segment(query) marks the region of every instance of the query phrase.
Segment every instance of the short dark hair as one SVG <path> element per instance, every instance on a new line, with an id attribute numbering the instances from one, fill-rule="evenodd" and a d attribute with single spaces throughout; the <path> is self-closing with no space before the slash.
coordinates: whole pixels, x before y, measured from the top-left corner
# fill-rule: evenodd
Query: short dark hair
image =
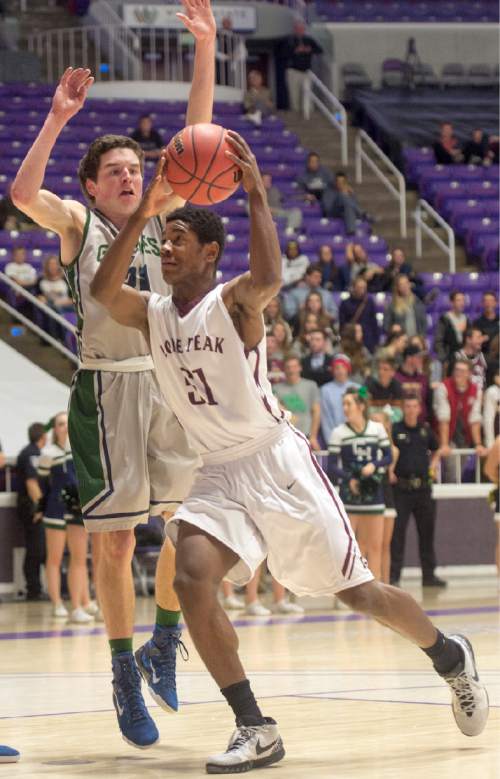
<path id="1" fill-rule="evenodd" d="M 320 158 L 320 156 L 317 152 L 313 151 L 312 151 L 308 153 L 307 157 L 307 161 L 314 157 Z"/>
<path id="2" fill-rule="evenodd" d="M 37 422 L 31 424 L 28 430 L 28 437 L 31 444 L 35 443 L 42 438 L 42 436 L 46 434 L 46 429 L 44 424 Z"/>
<path id="3" fill-rule="evenodd" d="M 150 114 L 146 112 L 146 113 L 141 114 L 138 119 L 139 122 L 143 120 L 144 119 L 150 119 L 152 122 L 152 118 Z"/>
<path id="4" fill-rule="evenodd" d="M 341 170 L 339 171 L 337 171 L 335 175 L 336 177 L 337 178 L 342 177 L 347 178 L 347 173 Z"/>
<path id="5" fill-rule="evenodd" d="M 483 292 L 483 298 L 488 295 L 491 296 L 493 296 L 497 301 L 497 293 L 493 290 L 487 290 Z"/>
<path id="6" fill-rule="evenodd" d="M 100 164 L 100 160 L 103 154 L 116 148 L 129 148 L 137 155 L 142 173 L 144 170 L 144 152 L 138 143 L 134 140 L 126 136 L 112 134 L 108 134 L 97 138 L 89 146 L 84 156 L 80 161 L 78 168 L 78 175 L 82 191 L 85 197 L 89 202 L 93 203 L 94 199 L 88 192 L 86 188 L 86 180 L 89 179 L 96 182 Z"/>
<path id="7" fill-rule="evenodd" d="M 452 291 L 451 290 L 449 297 L 450 301 L 453 301 L 457 295 L 463 295 L 465 294 L 463 291 L 456 289 Z"/>
<path id="8" fill-rule="evenodd" d="M 201 208 L 196 208 L 188 204 L 169 213 L 166 218 L 166 223 L 172 222 L 178 220 L 184 222 L 195 233 L 200 244 L 207 244 L 215 241 L 219 244 L 219 249 L 215 265 L 215 269 L 219 262 L 223 252 L 225 243 L 225 232 L 223 223 L 220 217 L 216 212 Z"/>
<path id="9" fill-rule="evenodd" d="M 318 263 L 313 263 L 308 266 L 306 270 L 306 275 L 309 275 L 315 272 L 318 272 L 321 276 L 322 274 L 322 268 L 320 264 Z"/>
<path id="10" fill-rule="evenodd" d="M 467 327 L 464 334 L 464 341 L 472 336 L 474 332 L 478 332 L 482 334 L 482 330 L 478 326 L 472 325 L 468 327 Z"/>
<path id="11" fill-rule="evenodd" d="M 421 399 L 417 394 L 417 393 L 410 391 L 408 391 L 403 393 L 403 402 L 406 401 L 416 401 L 420 403 L 421 405 Z"/>
<path id="12" fill-rule="evenodd" d="M 390 366 L 393 370 L 396 370 L 396 362 L 394 358 L 390 356 L 381 356 L 381 357 L 377 359 L 377 367 L 381 364 L 386 364 Z"/>

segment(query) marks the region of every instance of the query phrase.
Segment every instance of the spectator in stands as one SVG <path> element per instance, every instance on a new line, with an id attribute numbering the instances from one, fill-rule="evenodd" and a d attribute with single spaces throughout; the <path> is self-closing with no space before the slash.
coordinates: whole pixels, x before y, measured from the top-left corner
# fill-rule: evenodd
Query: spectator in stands
<path id="1" fill-rule="evenodd" d="M 37 273 L 33 265 L 27 261 L 26 254 L 26 249 L 22 246 L 16 246 L 12 251 L 11 261 L 6 264 L 5 269 L 5 274 L 28 292 L 32 294 L 36 293 Z M 27 316 L 31 317 L 33 312 L 31 303 L 21 294 L 14 293 L 14 305 L 20 312 Z"/>
<path id="2" fill-rule="evenodd" d="M 400 366 L 403 359 L 402 355 L 409 341 L 408 337 L 403 331 L 400 325 L 394 324 L 384 344 L 378 348 L 375 354 L 375 360 L 378 362 L 387 358 L 394 362 L 396 368 Z"/>
<path id="3" fill-rule="evenodd" d="M 403 353 L 403 361 L 395 375 L 395 379 L 399 382 L 402 387 L 404 396 L 413 395 L 418 400 L 420 409 L 418 420 L 420 424 L 426 423 L 430 417 L 431 411 L 431 402 L 429 381 L 427 376 L 424 371 L 424 367 L 423 360 L 424 356 L 420 347 L 415 344 L 409 344 L 405 349 Z"/>
<path id="4" fill-rule="evenodd" d="M 497 362 L 492 384 L 486 390 L 484 394 L 483 415 L 483 421 L 484 443 L 488 449 L 493 445 L 495 438 L 500 432 L 500 368 Z"/>
<path id="5" fill-rule="evenodd" d="M 38 283 L 39 291 L 38 298 L 59 313 L 75 310 L 74 309 L 67 284 L 64 278 L 63 272 L 56 255 L 51 255 L 45 260 L 43 268 L 43 274 Z"/>
<path id="6" fill-rule="evenodd" d="M 466 141 L 463 147 L 463 160 L 465 164 L 484 165 L 490 165 L 492 156 L 489 146 L 489 139 L 487 134 L 480 128 L 476 128 L 472 130 L 470 139 Z"/>
<path id="7" fill-rule="evenodd" d="M 500 363 L 500 337 L 498 334 L 491 340 L 489 349 L 485 356 L 487 364 L 486 385 L 489 386 L 493 383 L 495 378 L 497 369 Z"/>
<path id="8" fill-rule="evenodd" d="M 235 76 L 241 67 L 246 68 L 246 62 L 248 55 L 248 51 L 243 37 L 241 35 L 235 42 L 232 36 L 225 34 L 233 32 L 233 21 L 231 16 L 227 15 L 222 20 L 221 24 L 222 30 L 218 31 L 216 39 L 216 50 L 215 54 L 216 62 L 216 83 L 226 86 L 231 86 L 235 84 Z"/>
<path id="9" fill-rule="evenodd" d="M 465 305 L 465 294 L 456 290 L 451 292 L 450 296 L 451 308 L 439 318 L 436 329 L 434 343 L 434 350 L 439 360 L 443 363 L 445 372 L 447 367 L 456 351 L 460 350 L 463 344 L 463 338 L 466 330 L 470 325 L 468 318 L 464 313 Z"/>
<path id="10" fill-rule="evenodd" d="M 296 112 L 303 112 L 303 93 L 308 81 L 308 72 L 311 68 L 313 54 L 322 54 L 322 49 L 314 39 L 306 34 L 306 28 L 304 22 L 297 20 L 294 25 L 293 35 L 287 37 L 280 46 L 282 57 L 287 60 L 287 66 L 285 72 L 289 103 L 289 107 Z"/>
<path id="11" fill-rule="evenodd" d="M 272 329 L 272 333 L 276 340 L 276 350 L 282 353 L 284 357 L 288 356 L 292 343 L 292 332 L 288 323 L 284 320 L 280 320 L 275 322 Z"/>
<path id="12" fill-rule="evenodd" d="M 285 293 L 284 304 L 285 317 L 289 320 L 296 315 L 304 304 L 308 296 L 313 292 L 317 292 L 321 297 L 324 310 L 329 317 L 336 319 L 338 312 L 332 293 L 326 290 L 321 287 L 322 273 L 321 265 L 313 264 L 307 268 L 304 278 L 304 283 Z"/>
<path id="13" fill-rule="evenodd" d="M 29 444 L 23 448 L 17 459 L 17 470 L 18 484 L 17 507 L 18 518 L 24 530 L 25 547 L 26 549 L 23 570 L 27 587 L 26 600 L 45 600 L 40 577 L 41 569 L 45 559 L 45 543 L 40 502 L 42 498 L 42 491 L 38 482 L 37 467 L 41 452 L 47 441 L 45 426 L 40 423 L 33 423 L 28 430 Z"/>
<path id="14" fill-rule="evenodd" d="M 328 244 L 323 244 L 319 247 L 318 254 L 318 263 L 322 268 L 322 287 L 329 290 L 338 290 L 338 278 L 339 270 L 335 262 L 332 247 Z"/>
<path id="15" fill-rule="evenodd" d="M 321 204 L 323 216 L 329 216 L 334 196 L 334 182 L 332 173 L 326 167 L 322 165 L 319 155 L 314 152 L 308 154 L 305 171 L 297 180 L 298 185 L 305 193 L 305 201 L 313 203 L 317 201 Z"/>
<path id="16" fill-rule="evenodd" d="M 452 376 L 445 379 L 434 391 L 433 407 L 438 429 L 440 447 L 443 458 L 448 458 L 451 452 L 451 448 L 467 448 L 474 447 L 477 455 L 481 457 L 485 455 L 486 451 L 481 442 L 481 406 L 482 394 L 480 389 L 471 379 L 471 373 L 468 361 L 464 360 L 456 360 Z M 447 459 L 443 463 L 446 481 L 454 480 L 455 472 L 452 462 Z"/>
<path id="17" fill-rule="evenodd" d="M 378 291 L 378 281 L 383 273 L 383 269 L 375 263 L 370 262 L 367 254 L 362 244 L 352 243 L 347 244 L 345 252 L 346 264 L 339 269 L 339 274 L 340 288 L 344 290 L 348 289 L 358 276 L 362 275 L 365 279 L 367 283 L 369 291 Z"/>
<path id="18" fill-rule="evenodd" d="M 301 252 L 299 243 L 295 240 L 289 240 L 286 245 L 285 252 L 282 258 L 282 278 L 284 288 L 294 286 L 303 279 L 310 264 L 309 257 Z"/>
<path id="19" fill-rule="evenodd" d="M 410 262 L 407 261 L 404 251 L 399 248 L 395 248 L 391 253 L 391 259 L 386 267 L 380 280 L 380 291 L 391 292 L 397 277 L 401 274 L 406 275 L 410 280 L 413 292 L 422 300 L 424 296 L 424 291 L 421 279 L 416 275 Z"/>
<path id="20" fill-rule="evenodd" d="M 458 140 L 454 134 L 453 127 L 450 122 L 442 122 L 440 128 L 440 134 L 438 138 L 433 144 L 433 148 L 437 164 L 446 165 L 459 163 L 463 162 L 463 155 L 459 145 Z"/>
<path id="21" fill-rule="evenodd" d="M 247 88 L 243 98 L 243 102 L 246 118 L 257 126 L 261 126 L 263 118 L 269 116 L 272 112 L 274 107 L 269 88 L 264 85 L 264 81 L 262 73 L 258 69 L 253 69 L 249 71 L 247 78 Z"/>
<path id="22" fill-rule="evenodd" d="M 378 406 L 392 405 L 400 407 L 403 396 L 403 389 L 400 383 L 396 378 L 396 365 L 394 361 L 388 357 L 378 359 L 376 375 L 372 375 L 367 378 L 366 386 L 371 397 L 371 405 Z"/>
<path id="23" fill-rule="evenodd" d="M 354 192 L 344 171 L 338 171 L 335 177 L 335 190 L 331 205 L 328 209 L 328 216 L 344 220 L 345 230 L 348 235 L 354 234 L 356 230 L 357 221 L 363 219 L 364 213 L 361 208 Z"/>
<path id="24" fill-rule="evenodd" d="M 410 337 L 417 335 L 425 336 L 427 328 L 427 319 L 425 306 L 415 295 L 412 290 L 410 280 L 408 276 L 400 274 L 396 279 L 394 284 L 392 300 L 385 309 L 384 316 L 384 329 L 388 333 L 393 324 L 399 324 L 406 335 Z"/>
<path id="25" fill-rule="evenodd" d="M 305 356 L 309 351 L 309 339 L 312 332 L 320 328 L 318 316 L 314 313 L 301 311 L 298 318 L 299 324 L 299 328 L 295 339 L 292 346 L 292 352 L 301 357 Z"/>
<path id="26" fill-rule="evenodd" d="M 283 321 L 281 302 L 280 298 L 277 296 L 270 300 L 263 313 L 266 333 L 270 333 L 275 322 L 279 321 Z"/>
<path id="27" fill-rule="evenodd" d="M 484 337 L 483 342 L 483 352 L 487 352 L 491 341 L 499 333 L 499 319 L 497 305 L 497 297 L 494 291 L 486 291 L 482 297 L 482 315 L 473 322 L 473 326 L 481 331 Z"/>
<path id="28" fill-rule="evenodd" d="M 273 390 L 281 405 L 292 413 L 292 424 L 299 430 L 307 436 L 313 449 L 320 450 L 318 439 L 320 424 L 320 396 L 317 384 L 313 381 L 301 377 L 301 363 L 298 357 L 291 355 L 285 361 L 285 382 L 274 385 Z"/>
<path id="29" fill-rule="evenodd" d="M 350 379 L 352 368 L 351 362 L 348 356 L 339 352 L 333 358 L 331 362 L 331 368 L 332 380 L 322 386 L 320 391 L 321 405 L 321 430 L 324 441 L 328 443 L 330 439 L 333 429 L 345 421 L 343 406 L 343 396 L 348 387 L 352 387 L 359 388 L 358 384 Z"/>
<path id="30" fill-rule="evenodd" d="M 300 208 L 284 208 L 282 196 L 277 187 L 272 184 L 272 176 L 268 173 L 263 173 L 262 179 L 266 193 L 268 205 L 273 216 L 277 218 L 282 217 L 286 218 L 287 222 L 287 232 L 294 232 L 299 230 L 302 224 L 302 212 Z"/>
<path id="31" fill-rule="evenodd" d="M 7 194 L 0 199 L 0 230 L 26 230 L 37 226 L 34 221 L 15 206 L 10 195 L 12 183 L 11 181 L 7 188 Z"/>
<path id="32" fill-rule="evenodd" d="M 453 374 L 453 366 L 457 360 L 466 361 L 469 363 L 471 374 L 471 380 L 477 385 L 480 390 L 484 390 L 486 383 L 486 377 L 487 365 L 485 357 L 482 351 L 484 337 L 480 329 L 473 326 L 465 330 L 463 348 L 454 354 L 449 370 L 449 375 Z"/>
<path id="33" fill-rule="evenodd" d="M 351 362 L 352 373 L 351 374 L 352 381 L 360 385 L 364 384 L 366 378 L 370 371 L 372 356 L 364 343 L 363 329 L 360 323 L 352 323 L 345 324 L 341 330 L 341 339 L 336 351 L 344 354 L 348 356 Z"/>
<path id="34" fill-rule="evenodd" d="M 339 309 L 339 322 L 340 332 L 348 324 L 360 324 L 362 328 L 364 340 L 364 344 L 371 353 L 375 352 L 379 339 L 379 329 L 376 317 L 375 305 L 372 298 L 367 291 L 367 282 L 365 278 L 358 276 L 352 284 L 349 298 L 341 301 Z"/>
<path id="35" fill-rule="evenodd" d="M 409 340 L 407 345 L 416 346 L 422 355 L 423 371 L 427 378 L 429 383 L 430 390 L 432 390 L 442 381 L 443 375 L 443 366 L 439 359 L 429 353 L 426 339 L 420 336 L 414 336 Z"/>
<path id="36" fill-rule="evenodd" d="M 139 117 L 137 128 L 132 133 L 131 138 L 137 142 L 143 150 L 146 159 L 159 159 L 162 149 L 164 145 L 162 137 L 159 133 L 153 126 L 153 122 L 149 114 L 144 114 Z"/>
<path id="37" fill-rule="evenodd" d="M 312 380 L 320 387 L 331 380 L 331 375 L 330 366 L 333 355 L 328 350 L 328 344 L 326 334 L 322 329 L 312 330 L 309 336 L 309 353 L 301 360 L 303 378 Z"/>
<path id="38" fill-rule="evenodd" d="M 276 338 L 271 332 L 266 336 L 267 370 L 268 378 L 271 384 L 278 383 L 284 381 L 285 376 L 284 369 L 284 356 L 283 351 L 279 350 Z"/>
<path id="39" fill-rule="evenodd" d="M 297 317 L 298 329 L 300 332 L 304 318 L 311 314 L 316 315 L 319 329 L 323 330 L 330 339 L 333 331 L 333 317 L 326 312 L 324 307 L 323 300 L 319 292 L 311 292 L 308 295 Z"/>

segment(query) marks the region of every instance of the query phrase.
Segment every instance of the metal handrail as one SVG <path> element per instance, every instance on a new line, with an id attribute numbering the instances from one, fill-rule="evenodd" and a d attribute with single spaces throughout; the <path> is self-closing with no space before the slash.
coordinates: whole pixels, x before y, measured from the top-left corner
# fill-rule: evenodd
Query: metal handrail
<path id="1" fill-rule="evenodd" d="M 0 271 L 0 280 L 9 286 L 15 293 L 20 295 L 27 299 L 31 304 L 37 307 L 50 317 L 60 324 L 64 328 L 68 330 L 75 336 L 77 332 L 77 328 L 72 324 L 42 301 L 41 301 L 35 296 L 4 273 L 5 272 Z"/>
<path id="2" fill-rule="evenodd" d="M 146 27 L 132 28 L 122 23 L 100 24 L 43 31 L 28 36 L 28 49 L 40 59 L 47 82 L 55 82 L 68 66 L 75 66 L 77 58 L 81 57 L 85 65 L 90 68 L 97 82 L 122 81 L 162 81 L 191 82 L 194 60 L 194 38 L 184 30 L 164 27 Z M 217 35 L 218 41 L 223 40 L 228 67 L 217 67 L 216 72 L 216 81 L 218 85 L 233 87 L 242 90 L 246 88 L 245 65 L 238 60 L 238 53 L 241 49 L 242 37 L 230 31 L 218 30 Z"/>
<path id="3" fill-rule="evenodd" d="M 382 151 L 369 135 L 364 130 L 359 130 L 356 136 L 355 143 L 355 176 L 357 184 L 362 182 L 362 163 L 364 162 L 372 171 L 399 203 L 400 213 L 400 233 L 403 238 L 407 238 L 406 196 L 406 183 L 403 175 L 394 164 Z M 397 180 L 398 186 L 397 189 L 388 176 L 381 168 L 367 153 L 363 148 L 363 144 L 366 144 L 369 148 L 384 164 L 391 172 Z"/>
<path id="4" fill-rule="evenodd" d="M 13 317 L 19 321 L 29 329 L 53 346 L 77 366 L 78 364 L 78 358 L 62 344 L 51 336 L 45 331 L 14 308 L 7 304 L 4 300 L 0 299 L 0 308 L 2 308 Z"/>
<path id="5" fill-rule="evenodd" d="M 332 125 L 340 133 L 341 143 L 341 158 L 343 166 L 348 164 L 348 146 L 347 123 L 347 113 L 342 103 L 310 69 L 308 72 L 308 78 L 305 83 L 303 93 L 303 114 L 306 119 L 310 119 L 311 108 L 311 104 L 318 108 Z M 325 101 L 329 102 L 341 117 L 339 120 L 334 112 L 332 112 Z M 322 93 L 323 99 L 314 93 L 313 87 L 315 87 Z"/>
<path id="6" fill-rule="evenodd" d="M 449 273 L 456 273 L 455 235 L 454 231 L 438 212 L 433 209 L 427 201 L 419 198 L 414 215 L 416 226 L 415 238 L 416 242 L 416 256 L 420 258 L 422 255 L 422 232 L 432 239 L 435 244 L 447 254 L 449 265 Z M 447 245 L 442 239 L 425 221 L 423 212 L 429 215 L 446 231 L 448 240 Z"/>

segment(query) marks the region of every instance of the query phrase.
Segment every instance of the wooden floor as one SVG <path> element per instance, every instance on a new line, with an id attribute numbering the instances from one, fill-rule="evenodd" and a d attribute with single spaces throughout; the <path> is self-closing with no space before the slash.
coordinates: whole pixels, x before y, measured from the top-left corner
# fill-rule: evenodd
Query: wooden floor
<path id="1" fill-rule="evenodd" d="M 452 580 L 447 591 L 425 597 L 424 604 L 443 631 L 464 631 L 473 642 L 481 674 L 487 684 L 492 707 L 486 732 L 474 739 L 464 737 L 455 726 L 449 703 L 449 689 L 432 671 L 424 654 L 380 626 L 343 611 L 308 611 L 304 617 L 247 618 L 235 614 L 244 662 L 265 713 L 277 718 L 288 755 L 284 761 L 256 775 L 287 779 L 500 779 L 500 610 L 495 579 Z M 190 661 L 179 665 L 179 691 L 183 706 L 178 715 L 167 715 L 151 702 L 150 710 L 160 729 L 161 743 L 147 751 L 136 751 L 121 740 L 111 702 L 108 647 L 102 626 L 71 629 L 52 619 L 48 604 L 1 604 L 0 609 L 0 742 L 18 748 L 22 754 L 19 764 L 0 766 L 0 777 L 26 777 L 67 779 L 71 777 L 165 779 L 204 776 L 204 760 L 210 754 L 224 749 L 233 725 L 232 718 L 216 687 L 205 672 L 187 635 Z M 143 599 L 138 601 L 136 645 L 149 634 L 154 603 Z M 417 587 L 411 590 L 421 600 L 421 590 Z"/>

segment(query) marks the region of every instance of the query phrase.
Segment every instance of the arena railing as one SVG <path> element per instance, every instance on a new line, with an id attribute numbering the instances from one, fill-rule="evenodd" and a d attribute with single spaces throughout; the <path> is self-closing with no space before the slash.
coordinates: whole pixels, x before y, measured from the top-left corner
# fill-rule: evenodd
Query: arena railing
<path id="1" fill-rule="evenodd" d="M 441 249 L 445 252 L 448 258 L 449 272 L 456 273 L 455 236 L 454 231 L 438 212 L 433 209 L 427 201 L 419 198 L 414 215 L 416 226 L 415 241 L 416 239 L 416 254 L 418 258 L 422 257 L 422 233 L 424 233 Z M 429 216 L 439 225 L 445 230 L 447 237 L 447 243 L 436 233 L 435 229 L 428 224 L 426 220 Z"/>
<path id="2" fill-rule="evenodd" d="M 436 499 L 455 498 L 459 499 L 476 498 L 486 498 L 490 492 L 494 485 L 487 483 L 481 482 L 480 458 L 476 456 L 475 477 L 475 481 L 470 483 L 463 483 L 461 477 L 461 470 L 460 463 L 463 457 L 469 457 L 475 455 L 475 450 L 471 449 L 454 449 L 449 457 L 455 457 L 455 475 L 457 480 L 454 482 L 444 483 L 440 482 L 441 476 L 438 471 L 438 480 L 433 486 L 433 495 Z M 12 492 L 12 471 L 16 464 L 15 458 L 7 457 L 5 467 L 5 492 Z M 323 450 L 315 453 L 320 463 L 325 467 L 329 451 Z"/>
<path id="3" fill-rule="evenodd" d="M 124 81 L 162 81 L 191 82 L 194 60 L 194 39 L 187 31 L 161 27 L 149 27 L 131 28 L 123 24 L 107 24 L 49 30 L 28 35 L 28 49 L 40 59 L 46 80 L 51 83 L 56 82 L 67 67 L 82 63 L 91 70 L 97 82 Z M 218 46 L 225 54 L 225 63 L 216 68 L 216 83 L 221 86 L 233 87 L 242 90 L 246 88 L 246 74 L 245 63 L 240 57 L 242 38 L 237 34 L 220 29 L 217 33 Z"/>
<path id="4" fill-rule="evenodd" d="M 340 101 L 310 69 L 308 72 L 308 79 L 305 83 L 303 93 L 303 114 L 306 119 L 309 119 L 311 114 L 311 106 L 315 106 L 326 118 L 340 134 L 342 164 L 347 166 L 348 162 L 347 114 L 343 105 Z M 314 90 L 320 93 L 320 95 L 316 94 Z"/>
<path id="5" fill-rule="evenodd" d="M 400 220 L 400 234 L 405 239 L 407 235 L 406 192 L 406 183 L 403 175 L 394 164 L 382 151 L 369 135 L 364 130 L 359 130 L 356 136 L 355 143 L 355 175 L 357 183 L 362 183 L 363 163 L 365 163 L 390 193 L 399 202 Z M 384 172 L 383 166 L 393 175 L 397 183 L 397 188 L 385 170 Z M 376 157 L 377 161 L 368 154 L 366 147 Z"/>
<path id="6" fill-rule="evenodd" d="M 79 361 L 76 355 L 72 352 L 63 344 L 40 327 L 34 322 L 20 312 L 0 297 L 0 307 L 15 319 L 59 351 L 72 362 L 77 366 Z M 4 273 L 0 271 L 0 280 L 10 288 L 16 295 L 20 295 L 62 327 L 73 335 L 76 335 L 77 331 L 74 325 L 48 306 L 11 279 Z"/>

